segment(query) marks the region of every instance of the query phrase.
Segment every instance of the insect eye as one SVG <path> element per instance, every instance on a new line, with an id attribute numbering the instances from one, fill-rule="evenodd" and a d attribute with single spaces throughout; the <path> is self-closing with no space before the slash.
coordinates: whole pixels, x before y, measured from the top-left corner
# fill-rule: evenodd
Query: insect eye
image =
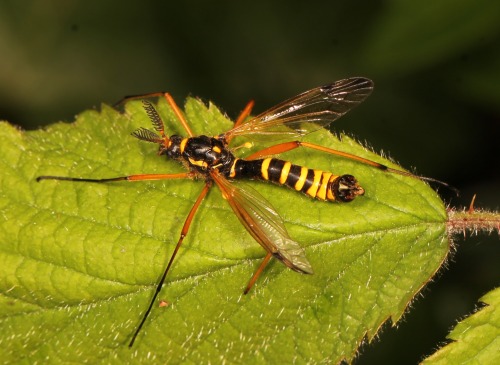
<path id="1" fill-rule="evenodd" d="M 332 192 L 337 199 L 343 202 L 349 202 L 355 199 L 359 195 L 364 195 L 364 189 L 358 185 L 358 183 L 355 177 L 351 175 L 341 175 L 335 182 L 331 187 Z"/>

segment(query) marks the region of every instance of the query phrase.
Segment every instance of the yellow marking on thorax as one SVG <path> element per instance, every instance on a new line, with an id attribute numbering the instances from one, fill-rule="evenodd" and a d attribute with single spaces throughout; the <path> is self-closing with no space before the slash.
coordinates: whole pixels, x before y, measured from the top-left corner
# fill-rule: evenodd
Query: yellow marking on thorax
<path id="1" fill-rule="evenodd" d="M 301 191 L 305 183 L 307 178 L 307 174 L 309 169 L 306 167 L 301 167 L 300 175 L 294 187 L 296 191 Z"/>
<path id="2" fill-rule="evenodd" d="M 323 172 L 322 175 L 321 184 L 318 191 L 317 192 L 316 198 L 323 200 L 326 200 L 327 190 L 327 188 L 330 176 L 333 175 L 329 172 Z"/>
<path id="3" fill-rule="evenodd" d="M 180 152 L 181 154 L 184 153 L 185 148 L 189 138 L 185 138 L 181 141 L 180 146 Z"/>
<path id="4" fill-rule="evenodd" d="M 236 167 L 236 162 L 241 159 L 237 158 L 236 158 L 233 163 L 230 170 L 230 174 L 229 176 L 230 178 L 234 178 L 236 176 L 235 165 Z"/>
<path id="5" fill-rule="evenodd" d="M 319 170 L 313 170 L 314 173 L 313 182 L 311 186 L 305 193 L 314 198 L 316 197 L 316 194 L 320 186 L 320 182 L 322 175 L 323 171 Z"/>
<path id="6" fill-rule="evenodd" d="M 286 182 L 292 163 L 287 161 L 284 165 L 281 172 L 280 176 L 279 183 L 283 185 Z"/>
<path id="7" fill-rule="evenodd" d="M 212 150 L 217 153 L 221 153 L 222 151 L 220 147 L 218 146 L 213 146 Z"/>
<path id="8" fill-rule="evenodd" d="M 191 158 L 188 158 L 190 164 L 204 168 L 207 168 L 208 166 L 208 165 L 205 161 L 201 160 L 195 160 Z"/>
<path id="9" fill-rule="evenodd" d="M 261 174 L 263 179 L 268 180 L 269 180 L 268 171 L 269 166 L 272 159 L 273 158 L 267 158 L 263 160 L 261 168 Z"/>

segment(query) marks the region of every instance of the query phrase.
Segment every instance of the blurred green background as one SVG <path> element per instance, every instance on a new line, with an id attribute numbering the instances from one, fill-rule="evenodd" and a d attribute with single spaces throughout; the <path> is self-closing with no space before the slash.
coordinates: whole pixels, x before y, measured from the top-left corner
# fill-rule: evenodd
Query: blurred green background
<path id="1" fill-rule="evenodd" d="M 407 168 L 415 167 L 419 174 L 443 180 L 461 190 L 460 198 L 443 188 L 438 189 L 446 202 L 453 206 L 468 205 L 474 193 L 478 194 L 475 206 L 499 209 L 500 202 L 500 2 L 487 0 L 415 2 L 401 1 L 232 1 L 134 2 L 112 1 L 5 1 L 0 2 L 0 120 L 7 120 L 26 129 L 33 129 L 57 121 L 72 121 L 75 114 L 89 108 L 98 108 L 101 102 L 114 103 L 126 95 L 168 90 L 180 103 L 188 94 L 213 101 L 231 116 L 235 117 L 249 99 L 256 100 L 255 112 L 260 112 L 284 99 L 316 86 L 350 76 L 365 76 L 375 80 L 374 94 L 360 107 L 333 125 L 335 130 L 347 132 L 368 143 L 378 151 L 383 150 Z M 376 342 L 362 347 L 357 364 L 387 364 L 416 363 L 437 348 L 457 319 L 471 312 L 477 299 L 499 283 L 500 250 L 498 236 L 457 237 L 458 252 L 436 281 L 428 286 L 396 330 L 386 325 Z"/>

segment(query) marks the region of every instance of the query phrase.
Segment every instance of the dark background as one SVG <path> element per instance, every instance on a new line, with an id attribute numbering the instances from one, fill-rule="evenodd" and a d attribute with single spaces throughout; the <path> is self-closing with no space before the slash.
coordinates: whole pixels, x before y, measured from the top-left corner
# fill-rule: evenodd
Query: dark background
<path id="1" fill-rule="evenodd" d="M 334 125 L 336 130 L 343 130 L 370 144 L 378 151 L 383 150 L 407 168 L 415 167 L 419 174 L 443 180 L 460 189 L 460 198 L 440 187 L 443 198 L 452 206 L 468 205 L 474 193 L 478 194 L 475 206 L 498 209 L 500 204 L 500 147 L 500 2 L 487 0 L 415 2 L 381 1 L 184 1 L 177 4 L 155 1 L 128 2 L 116 1 L 5 1 L 0 2 L 0 120 L 6 120 L 31 130 L 56 121 L 72 121 L 75 115 L 88 108 L 98 108 L 101 102 L 114 103 L 126 95 L 168 90 L 181 103 L 188 94 L 212 100 L 233 118 L 250 98 L 257 102 L 255 111 L 259 112 L 289 97 L 313 87 L 350 76 L 367 76 L 376 83 L 375 93 L 359 108 Z M 497 233 L 465 239 L 457 236 L 458 251 L 448 265 L 426 289 L 396 330 L 387 325 L 374 343 L 362 347 L 357 364 L 416 363 L 437 348 L 457 320 L 474 310 L 478 298 L 499 284 L 500 247 Z"/>

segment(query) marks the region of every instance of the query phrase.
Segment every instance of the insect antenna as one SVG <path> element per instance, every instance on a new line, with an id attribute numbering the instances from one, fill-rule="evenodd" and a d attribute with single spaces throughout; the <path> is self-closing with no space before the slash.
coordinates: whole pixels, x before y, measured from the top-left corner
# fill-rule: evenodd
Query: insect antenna
<path id="1" fill-rule="evenodd" d="M 161 118 L 158 113 L 154 107 L 149 101 L 145 100 L 142 101 L 144 108 L 154 127 L 156 131 L 160 132 L 163 137 L 164 133 L 164 124 Z"/>
<path id="2" fill-rule="evenodd" d="M 164 128 L 164 124 L 160 116 L 152 104 L 146 100 L 142 100 L 143 106 L 155 130 L 161 134 L 159 135 L 152 131 L 143 127 L 136 130 L 132 133 L 133 136 L 141 140 L 148 142 L 157 143 L 167 145 L 169 140 L 168 136 L 165 135 Z"/>
<path id="3" fill-rule="evenodd" d="M 134 137 L 147 142 L 157 143 L 161 143 L 163 142 L 163 138 L 157 134 L 150 130 L 143 127 L 142 127 L 131 133 Z"/>

